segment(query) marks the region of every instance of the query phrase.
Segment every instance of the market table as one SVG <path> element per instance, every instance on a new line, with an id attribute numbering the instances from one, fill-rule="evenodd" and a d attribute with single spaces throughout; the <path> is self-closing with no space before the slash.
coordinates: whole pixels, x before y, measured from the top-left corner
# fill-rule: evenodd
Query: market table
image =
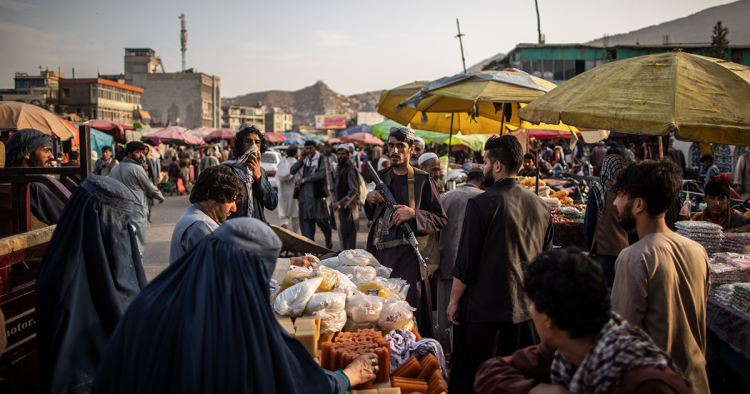
<path id="1" fill-rule="evenodd" d="M 719 358 L 735 372 L 743 381 L 746 387 L 750 390 L 750 318 L 731 307 L 716 301 L 712 296 L 707 299 L 706 318 L 706 326 L 709 332 L 713 332 L 722 342 L 718 344 L 711 342 L 711 348 L 719 352 Z"/>
<path id="2" fill-rule="evenodd" d="M 584 222 L 553 222 L 553 228 L 554 232 L 553 237 L 553 245 L 558 246 L 563 248 L 568 247 L 576 247 L 585 252 L 584 229 Z"/>

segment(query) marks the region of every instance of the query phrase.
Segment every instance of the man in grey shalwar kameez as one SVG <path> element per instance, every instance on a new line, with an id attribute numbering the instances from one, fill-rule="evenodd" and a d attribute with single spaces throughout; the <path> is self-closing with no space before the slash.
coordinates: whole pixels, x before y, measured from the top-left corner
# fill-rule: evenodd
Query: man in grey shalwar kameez
<path id="1" fill-rule="evenodd" d="M 141 163 L 146 148 L 145 144 L 139 141 L 131 141 L 126 146 L 125 152 L 127 156 L 118 164 L 112 169 L 109 176 L 121 182 L 135 194 L 135 203 L 131 218 L 131 222 L 136 229 L 136 235 L 141 256 L 145 250 L 147 241 L 148 215 L 149 211 L 148 199 L 154 198 L 163 203 L 164 197 L 149 179 L 148 176 Z"/>
<path id="2" fill-rule="evenodd" d="M 359 218 L 358 205 L 359 177 L 353 163 L 350 161 L 349 152 L 346 145 L 340 145 L 336 148 L 338 159 L 338 169 L 334 181 L 334 185 L 332 198 L 333 202 L 332 207 L 335 215 L 339 215 L 337 224 L 341 241 L 342 250 L 351 249 L 356 249 L 356 238 L 359 227 L 358 222 Z"/>
<path id="3" fill-rule="evenodd" d="M 316 141 L 305 141 L 305 156 L 299 161 L 293 165 L 290 171 L 294 176 L 294 181 L 298 189 L 295 195 L 298 200 L 300 223 L 302 235 L 314 241 L 316 223 L 324 233 L 326 248 L 331 249 L 333 246 L 331 236 L 331 229 L 329 225 L 329 213 L 326 201 L 327 194 L 326 187 L 326 167 L 324 162 L 325 157 L 315 150 Z"/>

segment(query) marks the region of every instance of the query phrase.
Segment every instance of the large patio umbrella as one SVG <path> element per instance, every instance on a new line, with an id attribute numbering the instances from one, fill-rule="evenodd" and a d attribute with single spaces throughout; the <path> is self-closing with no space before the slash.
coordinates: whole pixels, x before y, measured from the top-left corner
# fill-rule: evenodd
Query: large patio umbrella
<path id="1" fill-rule="evenodd" d="M 200 145 L 205 143 L 198 138 L 190 135 L 175 127 L 169 127 L 152 134 L 142 137 L 142 141 L 150 142 L 155 145 L 164 143 L 165 144 L 188 145 Z"/>
<path id="2" fill-rule="evenodd" d="M 347 141 L 356 142 L 364 144 L 379 145 L 384 145 L 384 142 L 378 138 L 373 136 L 372 134 L 364 133 L 356 133 L 354 134 L 342 136 L 342 139 Z"/>
<path id="3" fill-rule="evenodd" d="M 377 107 L 377 111 L 384 116 L 401 124 L 410 124 L 415 117 L 418 116 L 418 111 L 409 108 L 405 108 L 397 112 L 397 106 L 403 101 L 420 91 L 420 89 L 431 81 L 416 81 L 396 87 L 390 90 L 383 90 Z"/>
<path id="4" fill-rule="evenodd" d="M 304 141 L 305 137 L 303 135 L 297 132 L 288 132 L 281 134 L 285 137 L 290 138 L 296 138 L 303 139 Z"/>
<path id="5" fill-rule="evenodd" d="M 452 135 L 440 132 L 430 131 L 418 129 L 414 129 L 416 135 L 423 139 L 427 143 L 433 143 L 455 145 L 459 144 L 468 147 L 474 151 L 483 151 L 486 142 L 488 138 L 486 135 L 479 134 L 465 135 L 458 133 Z M 384 140 L 388 139 L 390 127 L 402 127 L 404 126 L 392 120 L 386 121 L 373 125 L 373 135 Z M 450 144 L 448 139 L 451 139 Z"/>
<path id="6" fill-rule="evenodd" d="M 36 129 L 50 135 L 54 134 L 61 140 L 67 140 L 77 135 L 77 131 L 68 124 L 65 123 L 51 112 L 35 105 L 18 102 L 0 101 L 0 130 L 18 130 L 26 128 L 31 128 Z"/>
<path id="7" fill-rule="evenodd" d="M 206 142 L 210 142 L 216 140 L 230 140 L 235 138 L 237 132 L 233 130 L 225 128 L 217 129 L 203 138 Z"/>
<path id="8" fill-rule="evenodd" d="M 285 142 L 290 145 L 294 144 L 299 145 L 303 145 L 305 142 L 305 140 L 301 138 L 295 137 L 289 137 Z"/>
<path id="9" fill-rule="evenodd" d="M 202 139 L 209 135 L 217 129 L 211 127 L 204 126 L 197 128 L 188 130 L 187 133 Z"/>
<path id="10" fill-rule="evenodd" d="M 287 140 L 287 138 L 280 134 L 273 132 L 268 132 L 264 133 L 264 137 L 268 143 L 275 143 L 282 142 Z"/>
<path id="11" fill-rule="evenodd" d="M 522 109 L 519 115 L 527 121 L 534 122 L 556 123 L 560 120 L 566 124 L 595 129 L 602 129 L 642 135 L 662 136 L 674 131 L 677 139 L 696 142 L 742 145 L 750 145 L 750 67 L 718 59 L 679 52 L 670 52 L 626 59 L 602 65 L 576 76 Z"/>
<path id="12" fill-rule="evenodd" d="M 87 125 L 91 127 L 113 136 L 115 141 L 121 143 L 128 143 L 127 137 L 124 131 L 127 130 L 135 130 L 135 127 L 118 122 L 105 120 L 94 119 L 87 122 L 83 123 L 83 125 Z"/>

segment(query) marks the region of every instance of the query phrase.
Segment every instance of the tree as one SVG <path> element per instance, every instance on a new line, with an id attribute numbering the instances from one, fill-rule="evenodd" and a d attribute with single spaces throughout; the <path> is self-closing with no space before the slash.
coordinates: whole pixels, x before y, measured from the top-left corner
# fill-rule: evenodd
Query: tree
<path id="1" fill-rule="evenodd" d="M 722 26 L 722 22 L 719 20 L 713 29 L 712 42 L 711 41 L 712 51 L 712 56 L 720 59 L 724 59 L 726 54 L 729 52 L 729 41 L 727 38 L 728 32 L 728 28 Z"/>

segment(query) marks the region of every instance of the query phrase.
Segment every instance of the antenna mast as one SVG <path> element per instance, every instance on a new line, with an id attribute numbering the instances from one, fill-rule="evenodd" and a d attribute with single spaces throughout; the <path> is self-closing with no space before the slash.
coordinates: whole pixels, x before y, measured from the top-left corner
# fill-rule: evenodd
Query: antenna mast
<path id="1" fill-rule="evenodd" d="M 182 62 L 182 71 L 184 72 L 186 69 L 185 57 L 185 53 L 187 50 L 187 35 L 185 15 L 181 14 L 179 18 L 177 18 L 181 20 L 181 29 L 180 38 L 181 42 Z"/>
<path id="2" fill-rule="evenodd" d="M 541 32 L 540 16 L 539 11 L 538 4 L 538 0 L 535 0 L 535 4 L 537 17 L 538 31 L 538 44 L 540 44 L 540 45 L 545 43 L 545 39 Z"/>
<path id="3" fill-rule="evenodd" d="M 463 48 L 462 41 L 462 37 L 465 35 L 460 33 L 460 26 L 458 18 L 456 19 L 457 23 L 458 33 L 455 37 L 459 38 L 463 67 L 464 73 L 466 73 L 465 61 Z"/>

